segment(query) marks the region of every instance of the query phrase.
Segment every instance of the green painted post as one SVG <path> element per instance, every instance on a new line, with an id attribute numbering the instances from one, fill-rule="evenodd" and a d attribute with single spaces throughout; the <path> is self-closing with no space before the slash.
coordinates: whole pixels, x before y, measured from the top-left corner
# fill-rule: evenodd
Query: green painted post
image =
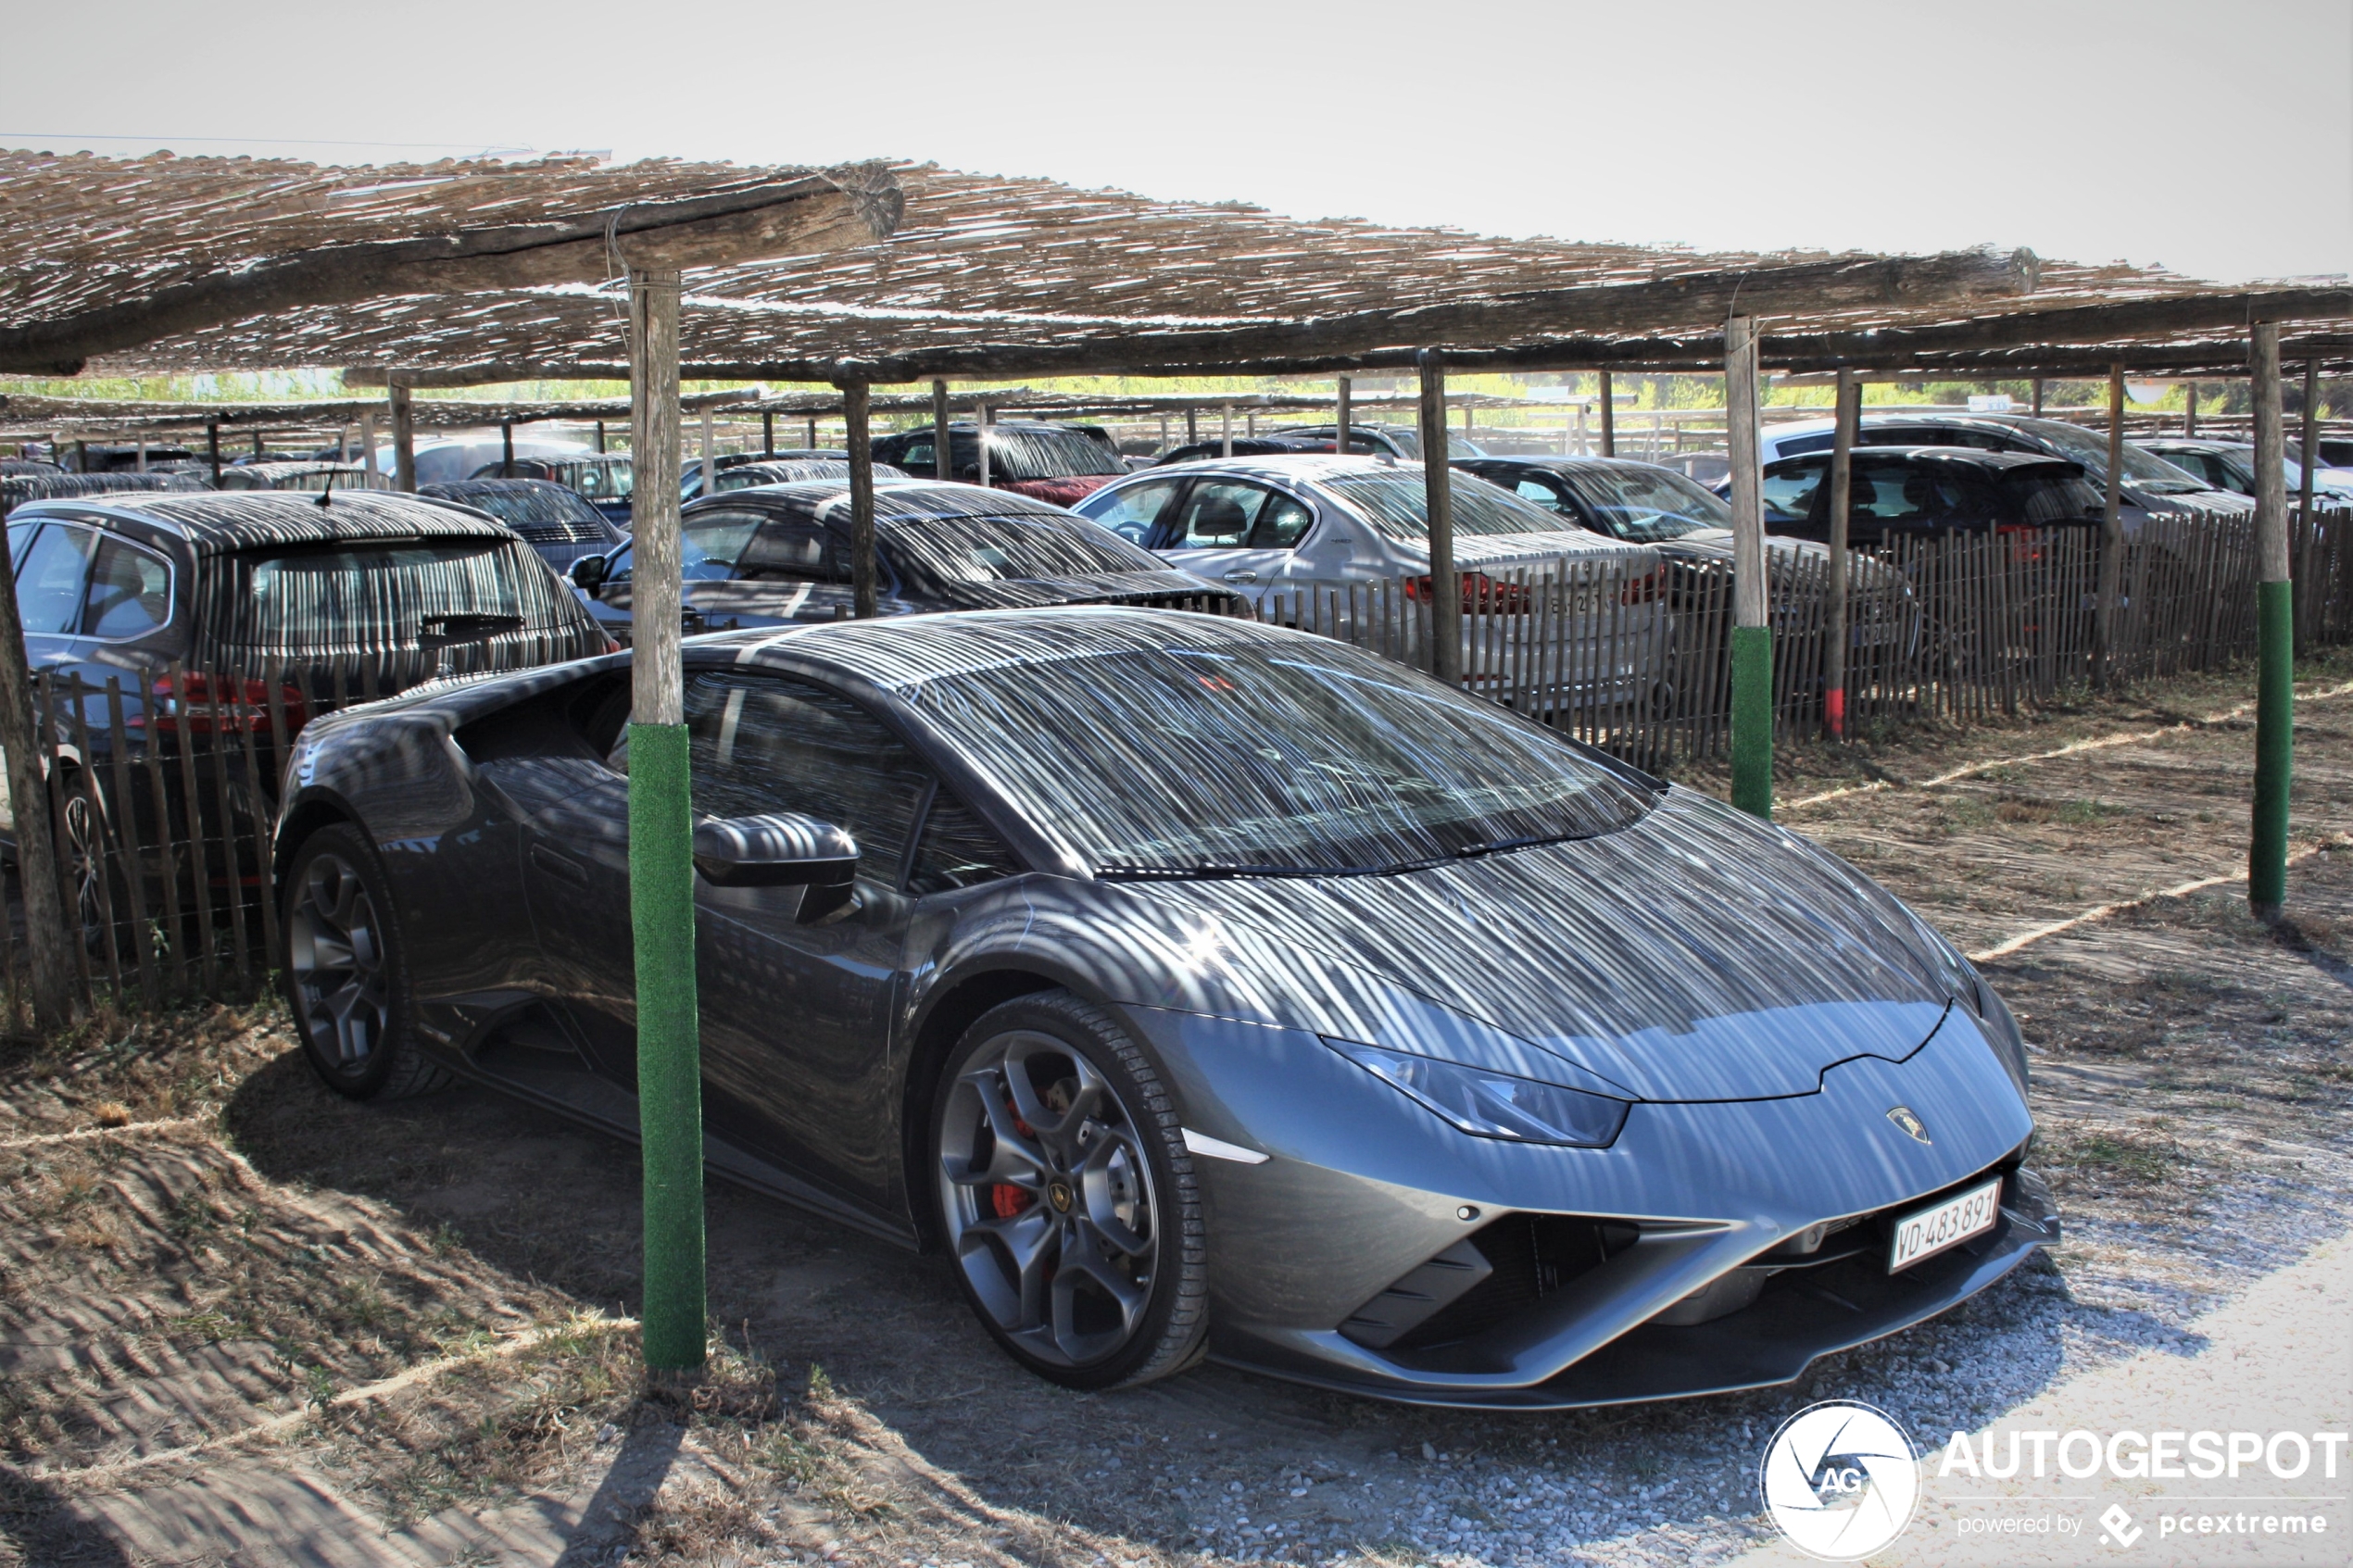
<path id="1" fill-rule="evenodd" d="M 634 939 L 644 1216 L 642 1352 L 651 1372 L 698 1369 L 705 1358 L 706 1286 L 703 1173 L 688 739 L 683 711 L 678 331 L 680 283 L 677 270 L 631 270 L 633 451 L 636 463 L 629 790 L 631 907 Z"/>
<path id="2" fill-rule="evenodd" d="M 1768 617 L 1768 592 L 1757 428 L 1757 358 L 1753 319 L 1735 316 L 1728 320 L 1726 334 L 1726 393 L 1732 519 L 1735 625 L 1730 645 L 1731 699 L 1730 730 L 1732 803 L 1739 809 L 1769 820 L 1774 723 L 1771 635 Z"/>
<path id="3" fill-rule="evenodd" d="M 2251 332 L 2257 513 L 2259 646 L 2256 763 L 2248 876 L 2248 903 L 2259 918 L 2276 918 L 2284 902 L 2294 721 L 2293 656 L 2294 633 L 2293 587 L 2290 578 L 2278 330 L 2275 322 L 2257 322 Z"/>

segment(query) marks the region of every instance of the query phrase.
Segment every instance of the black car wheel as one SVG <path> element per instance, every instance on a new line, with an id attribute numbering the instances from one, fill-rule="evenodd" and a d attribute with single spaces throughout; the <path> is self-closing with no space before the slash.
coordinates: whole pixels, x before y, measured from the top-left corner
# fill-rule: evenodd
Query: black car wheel
<path id="1" fill-rule="evenodd" d="M 1107 1013 L 1065 993 L 1049 992 L 1015 999 L 974 1023 L 947 1062 L 935 1100 L 932 1143 L 942 1230 L 965 1295 L 992 1336 L 1022 1363 L 1047 1378 L 1078 1388 L 1101 1388 L 1147 1381 L 1191 1365 L 1206 1346 L 1205 1248 L 1197 1185 L 1174 1105 L 1141 1050 Z"/>
<path id="2" fill-rule="evenodd" d="M 283 925 L 286 946 L 284 974 L 295 1021 L 311 1064 L 332 1089 L 357 1099 L 398 1098 L 428 1091 L 447 1081 L 446 1072 L 424 1058 L 412 1035 L 413 1006 L 388 889 L 369 844 L 349 825 L 334 825 L 315 833 L 298 851 L 287 879 Z"/>

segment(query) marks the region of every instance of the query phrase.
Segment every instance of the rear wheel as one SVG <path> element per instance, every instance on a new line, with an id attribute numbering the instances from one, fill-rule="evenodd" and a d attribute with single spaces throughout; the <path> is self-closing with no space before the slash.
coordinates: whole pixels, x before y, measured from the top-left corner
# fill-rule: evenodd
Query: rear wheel
<path id="1" fill-rule="evenodd" d="M 1205 1249 L 1198 1189 L 1174 1104 L 1139 1047 L 1106 1011 L 1063 992 L 1046 992 L 1007 1002 L 975 1022 L 951 1054 L 936 1094 L 931 1146 L 942 1227 L 965 1296 L 993 1337 L 1025 1366 L 1053 1381 L 1084 1389 L 1148 1382 L 1192 1364 L 1206 1347 Z"/>
<path id="2" fill-rule="evenodd" d="M 446 1083 L 448 1073 L 424 1057 L 413 1035 L 413 1003 L 389 892 L 370 844 L 350 825 L 338 824 L 321 829 L 303 844 L 290 870 L 282 922 L 287 949 L 284 969 L 290 1005 L 309 1061 L 331 1088 L 355 1099 L 392 1098 L 426 1092 Z"/>

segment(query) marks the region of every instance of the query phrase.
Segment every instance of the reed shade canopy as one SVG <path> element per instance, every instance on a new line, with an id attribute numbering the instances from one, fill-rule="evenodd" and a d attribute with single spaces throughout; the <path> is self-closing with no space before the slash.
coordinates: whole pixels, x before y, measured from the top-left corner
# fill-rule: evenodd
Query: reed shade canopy
<path id="1" fill-rule="evenodd" d="M 624 267 L 682 268 L 681 367 L 687 378 L 890 383 L 943 376 L 1405 369 L 1419 347 L 1443 347 L 1457 372 L 1491 368 L 1721 368 L 1721 323 L 1734 309 L 1760 320 L 1759 359 L 1768 369 L 2072 349 L 2184 351 L 2220 366 L 2247 320 L 2335 321 L 2353 312 L 2345 288 L 2224 290 L 2151 269 L 2050 263 L 2022 252 L 1889 257 L 1817 253 L 1714 253 L 1388 227 L 1358 220 L 1297 220 L 1239 205 L 1183 203 L 901 163 L 823 171 L 666 161 L 614 166 L 577 157 L 339 168 L 272 159 L 0 154 L 0 372 L 124 374 L 337 366 L 438 383 L 626 375 Z M 765 260 L 702 265 L 763 236 Z M 860 225 L 881 232 L 889 240 L 835 248 Z"/>

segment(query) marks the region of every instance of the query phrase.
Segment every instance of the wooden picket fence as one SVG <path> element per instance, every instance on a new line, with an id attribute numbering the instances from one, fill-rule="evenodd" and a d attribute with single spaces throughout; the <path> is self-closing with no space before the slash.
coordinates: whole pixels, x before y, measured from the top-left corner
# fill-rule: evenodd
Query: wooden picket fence
<path id="1" fill-rule="evenodd" d="M 65 899 L 84 989 L 128 1007 L 254 994 L 279 960 L 278 911 L 271 893 L 271 827 L 289 743 L 307 720 L 388 694 L 423 671 L 360 668 L 321 683 L 215 675 L 176 668 L 111 676 L 101 687 L 44 672 L 33 692 Z M 1637 763 L 1655 767 L 1721 758 L 1730 740 L 1730 571 L 1715 563 L 1676 564 L 1649 574 L 1617 561 L 1563 563 L 1466 582 L 1465 685 Z M 1850 558 L 1846 689 L 1849 733 L 1926 721 L 1961 725 L 2019 713 L 2083 688 L 2091 677 L 2098 541 L 2091 530 L 1914 538 Z M 2255 651 L 2253 529 L 2244 521 L 2152 524 L 2122 555 L 2112 675 L 2131 683 L 2219 668 Z M 1428 670 L 1432 645 L 1428 583 L 1394 581 L 1269 596 L 1241 614 L 1349 642 L 1404 665 Z M 1821 734 L 1829 601 L 1826 555 L 1775 551 L 1771 599 L 1778 733 L 1787 741 Z M 2306 646 L 2353 640 L 2353 509 L 2296 519 L 2292 540 L 2299 639 Z M 23 1027 L 22 931 L 6 927 L 0 1022 Z"/>

